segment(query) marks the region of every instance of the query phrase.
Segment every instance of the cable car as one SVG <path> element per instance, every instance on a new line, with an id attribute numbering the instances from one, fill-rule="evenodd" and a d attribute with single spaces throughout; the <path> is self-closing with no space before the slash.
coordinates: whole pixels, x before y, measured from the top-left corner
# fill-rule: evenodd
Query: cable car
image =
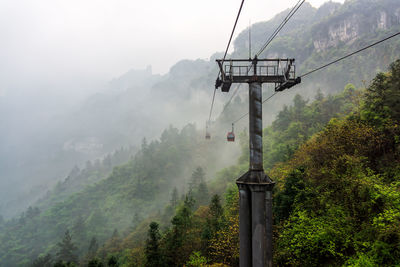
<path id="1" fill-rule="evenodd" d="M 233 132 L 228 132 L 227 137 L 227 141 L 232 142 L 236 141 L 235 140 L 235 136 Z"/>
<path id="2" fill-rule="evenodd" d="M 235 140 L 234 128 L 234 124 L 232 122 L 232 131 L 227 133 L 227 141 L 230 142 L 234 142 Z"/>
<path id="3" fill-rule="evenodd" d="M 211 122 L 207 121 L 206 124 L 206 132 L 205 139 L 207 140 L 211 139 L 211 136 L 209 132 L 209 123 Z"/>

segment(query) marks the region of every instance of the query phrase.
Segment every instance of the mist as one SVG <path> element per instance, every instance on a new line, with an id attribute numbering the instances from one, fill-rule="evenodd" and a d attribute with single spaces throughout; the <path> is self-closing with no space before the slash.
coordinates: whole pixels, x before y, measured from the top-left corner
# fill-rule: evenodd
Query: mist
<path id="1" fill-rule="evenodd" d="M 138 144 L 144 136 L 149 139 L 158 137 L 161 131 L 170 125 L 181 127 L 192 121 L 202 128 L 207 118 L 216 70 L 213 53 L 224 50 L 239 3 L 228 1 L 204 1 L 200 2 L 162 1 L 133 2 L 129 1 L 67 1 L 47 1 L 34 2 L 23 0 L 19 1 L 1 1 L 0 6 L 0 57 L 0 128 L 0 215 L 10 217 L 25 209 L 59 181 L 65 178 L 74 165 L 82 166 L 86 161 L 101 157 L 120 147 Z M 251 3 L 245 6 L 235 36 L 252 23 L 271 18 L 274 14 L 296 4 L 290 0 L 272 4 L 264 1 Z M 215 115 L 220 111 L 228 96 L 219 96 L 216 101 Z M 312 1 L 318 7 L 324 1 Z"/>

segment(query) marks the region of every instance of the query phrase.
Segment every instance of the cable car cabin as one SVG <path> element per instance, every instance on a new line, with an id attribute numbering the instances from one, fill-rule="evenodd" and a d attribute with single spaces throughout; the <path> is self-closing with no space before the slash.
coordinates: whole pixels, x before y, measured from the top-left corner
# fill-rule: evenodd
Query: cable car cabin
<path id="1" fill-rule="evenodd" d="M 232 142 L 236 141 L 235 140 L 235 134 L 232 132 L 228 132 L 227 137 L 227 141 Z"/>
<path id="2" fill-rule="evenodd" d="M 205 133 L 206 131 L 205 139 L 207 140 L 211 139 L 211 136 L 209 130 L 210 120 L 209 120 L 207 121 L 206 122 L 206 128 Z"/>

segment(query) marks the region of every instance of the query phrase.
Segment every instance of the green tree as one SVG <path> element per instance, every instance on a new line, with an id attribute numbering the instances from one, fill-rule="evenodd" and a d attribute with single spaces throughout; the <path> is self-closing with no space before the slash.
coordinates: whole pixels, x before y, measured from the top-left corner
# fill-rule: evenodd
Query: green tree
<path id="1" fill-rule="evenodd" d="M 205 181 L 205 173 L 202 167 L 198 166 L 193 172 L 189 182 L 189 188 L 188 192 L 189 196 L 192 196 L 194 200 L 195 200 L 197 205 L 205 205 L 208 203 L 209 199 L 209 193 L 207 185 Z"/>
<path id="2" fill-rule="evenodd" d="M 200 205 L 205 205 L 208 203 L 209 199 L 209 191 L 207 185 L 205 181 L 201 181 L 198 187 L 198 189 L 196 195 L 196 199 L 195 199 L 199 206 Z"/>
<path id="3" fill-rule="evenodd" d="M 193 225 L 193 214 L 194 200 L 190 195 L 186 195 L 183 205 L 178 208 L 177 213 L 171 220 L 172 227 L 166 234 L 163 240 L 164 245 L 163 250 L 163 255 L 165 255 L 165 261 L 168 266 L 182 266 L 186 261 L 191 253 L 192 237 L 190 233 L 190 230 Z"/>
<path id="4" fill-rule="evenodd" d="M 198 166 L 193 172 L 190 179 L 189 184 L 189 194 L 193 193 L 194 190 L 197 190 L 198 187 L 201 182 L 204 182 L 205 177 L 205 173 L 202 167 Z"/>
<path id="5" fill-rule="evenodd" d="M 72 228 L 72 233 L 75 239 L 78 244 L 84 244 L 87 242 L 86 239 L 86 228 L 84 220 L 82 216 L 79 216 L 76 220 Z M 80 253 L 84 253 L 84 248 L 81 246 L 79 247 Z"/>
<path id="6" fill-rule="evenodd" d="M 65 262 L 60 260 L 56 262 L 53 267 L 77 267 L 77 265 L 75 263 L 71 262 Z"/>
<path id="7" fill-rule="evenodd" d="M 202 267 L 206 265 L 207 264 L 207 260 L 206 257 L 202 256 L 200 252 L 196 252 L 195 250 L 190 256 L 189 260 L 186 264 L 187 266 L 194 267 Z"/>
<path id="8" fill-rule="evenodd" d="M 295 201 L 299 201 L 301 195 L 299 194 L 304 193 L 305 188 L 303 174 L 304 170 L 300 168 L 291 172 L 285 180 L 284 189 L 278 192 L 274 198 L 274 204 L 273 208 L 274 212 L 274 218 L 277 222 L 285 220 L 288 218 L 293 208 Z"/>
<path id="9" fill-rule="evenodd" d="M 117 229 L 114 229 L 113 233 L 110 238 L 106 241 L 102 249 L 103 249 L 108 253 L 117 253 L 120 251 L 121 247 L 121 240 Z"/>
<path id="10" fill-rule="evenodd" d="M 210 218 L 210 222 L 212 229 L 214 233 L 220 230 L 222 223 L 223 209 L 220 202 L 220 198 L 218 194 L 215 194 L 212 198 L 210 205 L 210 213 L 211 217 Z"/>
<path id="11" fill-rule="evenodd" d="M 52 256 L 49 254 L 47 254 L 43 256 L 40 256 L 36 259 L 35 259 L 31 265 L 31 267 L 49 267 L 53 266 Z"/>
<path id="12" fill-rule="evenodd" d="M 202 232 L 201 236 L 202 242 L 202 250 L 207 254 L 205 255 L 209 255 L 210 251 L 209 246 L 210 248 L 210 243 L 211 239 L 215 237 L 216 233 L 222 228 L 223 224 L 223 209 L 220 202 L 220 198 L 218 194 L 215 194 L 212 198 L 211 202 L 209 206 L 208 216 L 206 220 L 206 222 L 202 227 Z"/>
<path id="13" fill-rule="evenodd" d="M 174 209 L 177 206 L 179 199 L 178 191 L 176 187 L 177 186 L 175 186 L 172 192 L 171 197 L 170 204 Z"/>
<path id="14" fill-rule="evenodd" d="M 89 261 L 87 266 L 90 267 L 102 267 L 105 265 L 101 262 L 102 261 L 96 258 L 95 258 L 93 259 L 92 259 Z"/>
<path id="15" fill-rule="evenodd" d="M 87 254 L 89 259 L 94 258 L 99 247 L 96 237 L 92 237 L 92 238 L 89 245 Z"/>
<path id="16" fill-rule="evenodd" d="M 70 234 L 68 229 L 67 229 L 63 238 L 62 241 L 57 244 L 59 248 L 58 252 L 57 253 L 57 259 L 68 263 L 77 263 L 78 259 L 74 252 L 77 248 L 72 242 L 72 238 Z"/>
<path id="17" fill-rule="evenodd" d="M 160 266 L 161 262 L 161 255 L 159 247 L 159 244 L 161 236 L 159 232 L 159 227 L 158 223 L 154 222 L 153 222 L 149 224 L 148 237 L 146 243 L 145 251 L 146 259 L 146 266 L 151 267 L 156 267 Z"/>
<path id="18" fill-rule="evenodd" d="M 365 101 L 363 109 L 361 113 L 362 118 L 376 125 L 382 125 L 388 122 L 389 119 L 400 121 L 400 60 L 396 60 L 390 67 L 390 73 L 379 73 L 374 79 L 371 85 L 367 89 L 365 96 Z"/>
<path id="19" fill-rule="evenodd" d="M 111 255 L 108 259 L 107 261 L 107 265 L 110 267 L 118 267 L 119 265 L 117 257 L 115 255 Z"/>

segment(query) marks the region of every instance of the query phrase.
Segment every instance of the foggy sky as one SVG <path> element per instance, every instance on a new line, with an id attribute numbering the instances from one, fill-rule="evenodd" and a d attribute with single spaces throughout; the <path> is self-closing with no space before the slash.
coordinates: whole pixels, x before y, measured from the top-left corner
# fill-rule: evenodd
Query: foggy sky
<path id="1" fill-rule="evenodd" d="M 17 199 L 35 185 L 51 179 L 55 181 L 65 176 L 60 170 L 54 177 L 47 174 L 26 175 L 34 167 L 42 171 L 46 170 L 47 162 L 41 159 L 54 157 L 61 137 L 48 135 L 56 131 L 51 131 L 52 127 L 63 126 L 62 130 L 69 131 L 68 126 L 63 127 L 64 120 L 53 126 L 54 121 L 72 112 L 87 97 L 106 88 L 109 81 L 133 69 L 145 69 L 148 65 L 152 66 L 153 73 L 165 74 L 174 64 L 183 59 L 206 59 L 216 52 L 224 52 L 241 0 L 170 0 L 166 1 L 156 0 L 139 1 L 135 0 L 0 0 L 0 180 L 0 206 L 10 200 Z M 268 20 L 281 11 L 294 6 L 298 0 L 246 0 L 242 12 L 235 34 L 237 35 L 251 23 Z M 310 0 L 311 4 L 318 8 L 325 0 Z M 197 98 L 208 103 L 209 99 L 202 95 Z M 40 155 L 36 155 L 37 151 L 42 151 Z M 72 166 L 64 166 L 69 170 Z"/>
<path id="2" fill-rule="evenodd" d="M 0 0 L 0 97 L 21 90 L 42 90 L 46 89 L 62 91 L 67 90 L 66 94 L 83 92 L 87 90 L 95 90 L 98 83 L 107 81 L 131 69 L 141 69 L 151 64 L 155 73 L 166 73 L 173 64 L 182 59 L 208 58 L 215 52 L 224 50 L 241 0 L 203 0 L 199 1 L 187 0 L 171 0 L 167 1 L 155 0 L 140 1 L 136 0 L 87 0 L 83 1 L 71 0 Z M 249 0 L 245 2 L 236 32 L 237 34 L 249 25 L 249 19 L 253 23 L 269 19 L 279 12 L 296 4 L 297 0 Z M 311 4 L 318 8 L 324 0 L 310 0 Z"/>

